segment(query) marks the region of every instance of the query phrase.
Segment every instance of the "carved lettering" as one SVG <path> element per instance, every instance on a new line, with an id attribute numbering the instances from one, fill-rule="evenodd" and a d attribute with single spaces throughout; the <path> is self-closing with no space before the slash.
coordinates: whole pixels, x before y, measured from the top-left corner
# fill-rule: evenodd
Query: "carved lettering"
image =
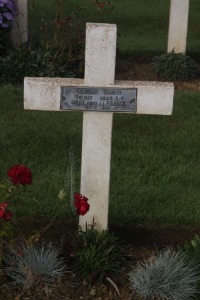
<path id="1" fill-rule="evenodd" d="M 104 89 L 104 94 L 107 95 L 121 95 L 121 90 L 114 90 Z"/>
<path id="2" fill-rule="evenodd" d="M 92 96 L 87 96 L 89 95 L 85 96 L 87 95 L 75 95 L 76 100 L 92 100 Z"/>
<path id="3" fill-rule="evenodd" d="M 61 90 L 61 106 L 60 104 L 61 109 L 74 110 L 108 111 L 118 112 L 122 111 L 123 112 L 136 112 L 137 107 L 137 103 L 136 99 L 137 95 L 137 90 L 134 88 L 116 88 L 86 87 L 62 87 Z"/>
<path id="4" fill-rule="evenodd" d="M 77 91 L 78 94 L 98 94 L 98 89 L 90 88 L 78 88 Z"/>

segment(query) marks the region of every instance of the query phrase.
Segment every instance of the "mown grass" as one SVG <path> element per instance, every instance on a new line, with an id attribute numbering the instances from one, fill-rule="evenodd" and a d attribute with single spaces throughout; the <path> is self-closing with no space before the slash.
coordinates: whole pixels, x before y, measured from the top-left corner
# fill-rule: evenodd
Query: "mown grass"
<path id="1" fill-rule="evenodd" d="M 0 177 L 4 177 L 8 168 L 14 164 L 25 164 L 33 171 L 34 183 L 29 189 L 29 198 L 37 200 L 32 202 L 31 208 L 23 205 L 19 207 L 20 215 L 28 214 L 33 215 L 38 213 L 41 215 L 53 215 L 60 208 L 57 196 L 60 189 L 67 185 L 66 180 L 68 164 L 68 156 L 73 143 L 75 144 L 74 153 L 75 157 L 80 161 L 79 152 L 81 148 L 81 133 L 82 115 L 74 113 L 69 114 L 42 112 L 24 111 L 23 106 L 23 87 L 15 87 L 11 85 L 1 86 L 0 92 L 1 96 L 0 124 L 1 132 L 1 140 L 0 144 L 1 152 L 1 172 Z"/>
<path id="2" fill-rule="evenodd" d="M 199 153 L 200 145 L 200 104 L 198 92 L 176 91 L 173 116 L 151 116 L 114 114 L 113 127 L 111 175 L 110 200 L 110 221 L 115 222 L 119 219 L 122 223 L 131 222 L 189 225 L 200 224 L 200 183 Z M 16 87 L 9 85 L 0 87 L 0 126 L 1 130 L 0 139 L 1 154 L 0 159 L 1 170 L 0 175 L 1 179 L 5 177 L 7 169 L 14 164 L 25 164 L 33 170 L 34 183 L 29 188 L 29 192 L 24 199 L 25 204 L 21 205 L 17 202 L 21 217 L 49 217 L 58 212 L 60 205 L 57 197 L 58 191 L 68 184 L 66 175 L 69 161 L 68 157 L 71 145 L 73 145 L 73 151 L 76 158 L 76 170 L 75 174 L 77 191 L 79 187 L 81 156 L 82 122 L 82 113 L 67 112 L 63 113 L 53 112 L 23 111 L 23 94 L 22 87 Z M 67 207 L 58 217 L 71 216 L 71 211 L 68 197 L 66 201 Z M 33 204 L 26 204 L 26 197 L 30 198 Z"/>
<path id="3" fill-rule="evenodd" d="M 136 116 L 115 114 L 114 119 L 112 149 L 110 200 L 110 208 L 109 221 L 114 222 L 119 220 L 123 223 L 130 222 L 189 225 L 200 224 L 199 183 L 200 179 L 199 158 L 200 134 L 200 104 L 198 92 L 175 91 L 174 112 L 172 116 Z M 0 146 L 1 150 L 0 163 L 0 179 L 4 178 L 9 167 L 16 163 L 25 164 L 32 169 L 34 180 L 33 185 L 29 187 L 29 193 L 23 197 L 23 205 L 16 200 L 17 207 L 21 217 L 29 218 L 42 217 L 49 218 L 60 210 L 60 204 L 56 194 L 64 187 L 69 190 L 67 175 L 69 163 L 69 154 L 72 146 L 76 162 L 75 174 L 76 180 L 76 188 L 78 192 L 79 184 L 81 158 L 82 114 L 71 112 L 66 113 L 23 111 L 23 87 L 8 85 L 0 85 Z M 154 55 L 165 52 L 167 48 L 167 42 L 169 11 L 169 0 L 127 0 L 126 2 L 119 0 L 114 0 L 114 11 L 107 13 L 99 12 L 91 0 L 66 0 L 66 15 L 74 11 L 78 4 L 86 8 L 78 12 L 77 19 L 83 22 L 83 28 L 85 22 L 103 22 L 116 23 L 118 27 L 118 47 L 122 55 L 144 56 Z M 30 19 L 30 39 L 41 38 L 40 27 L 40 18 L 46 18 L 52 23 L 55 7 L 55 0 L 49 0 L 37 1 L 33 0 L 29 3 L 37 2 L 35 8 L 29 12 Z M 198 38 L 200 30 L 199 14 L 200 8 L 200 0 L 190 0 L 190 11 L 187 50 L 197 57 L 200 50 L 200 42 Z M 66 202 L 68 207 L 60 213 L 59 217 L 72 216 L 68 198 Z M 31 205 L 25 203 L 28 198 L 32 201 Z"/>
<path id="4" fill-rule="evenodd" d="M 123 54 L 146 55 L 156 55 L 167 51 L 168 28 L 169 20 L 169 14 L 170 0 L 128 0 L 124 1 L 120 0 L 115 0 L 111 1 L 114 5 L 114 10 L 110 11 L 98 10 L 92 0 L 64 0 L 63 16 L 68 16 L 75 13 L 77 21 L 81 21 L 84 29 L 85 27 L 85 22 L 104 22 L 117 24 L 118 30 L 118 48 Z M 29 26 L 31 35 L 34 39 L 40 37 L 41 19 L 48 20 L 50 24 L 54 18 L 56 9 L 56 0 L 49 0 L 37 1 L 33 0 L 29 3 L 36 3 L 34 9 L 30 10 Z M 200 30 L 199 14 L 200 8 L 200 0 L 190 0 L 190 8 L 188 32 L 187 47 L 187 52 L 196 55 L 200 49 L 200 41 L 198 37 Z M 76 10 L 77 6 L 81 7 L 81 10 Z M 47 30 L 51 30 L 49 26 Z"/>
<path id="5" fill-rule="evenodd" d="M 199 198 L 200 192 L 199 181 L 200 177 L 199 160 L 199 139 L 200 135 L 199 130 L 200 126 L 199 121 L 200 107 L 199 100 L 200 96 L 198 92 L 193 92 L 177 91 L 175 96 L 173 116 L 135 116 L 132 120 L 131 116 L 114 116 L 118 119 L 114 122 L 113 151 L 113 166 L 112 170 L 113 180 L 111 183 L 111 196 L 113 200 L 111 203 L 111 211 L 113 217 L 124 216 L 128 220 L 142 221 L 153 223 L 177 223 L 181 224 L 192 223 L 199 223 L 199 215 L 200 209 Z M 117 162 L 118 166 L 114 163 Z"/>

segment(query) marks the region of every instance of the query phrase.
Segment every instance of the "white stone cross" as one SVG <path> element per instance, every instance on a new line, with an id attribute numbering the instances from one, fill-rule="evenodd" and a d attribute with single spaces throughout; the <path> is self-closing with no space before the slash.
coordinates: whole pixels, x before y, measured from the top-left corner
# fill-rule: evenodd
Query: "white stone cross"
<path id="1" fill-rule="evenodd" d="M 17 10 L 18 8 L 18 13 L 14 21 L 14 23 L 11 32 L 11 40 L 14 47 L 18 47 L 19 45 L 24 43 L 28 41 L 28 5 L 27 0 L 16 0 Z"/>
<path id="2" fill-rule="evenodd" d="M 172 114 L 174 87 L 172 83 L 121 81 L 115 81 L 116 35 L 116 25 L 108 24 L 98 24 L 88 23 L 86 26 L 86 42 L 85 65 L 85 79 L 42 78 L 25 78 L 24 85 L 24 105 L 25 109 L 54 111 L 64 111 L 60 108 L 61 102 L 61 86 L 70 87 L 79 87 L 83 89 L 85 87 L 98 88 L 102 87 L 105 89 L 110 87 L 115 92 L 116 89 L 123 89 L 137 88 L 137 114 L 149 114 L 168 115 Z M 83 120 L 82 154 L 81 175 L 81 184 L 80 193 L 89 198 L 90 210 L 86 215 L 80 217 L 79 223 L 84 230 L 86 224 L 92 224 L 94 218 L 98 230 L 107 229 L 108 223 L 109 193 L 111 150 L 111 141 L 113 112 L 84 111 Z"/>
<path id="3" fill-rule="evenodd" d="M 185 53 L 186 51 L 186 45 L 187 33 L 188 25 L 189 5 L 189 0 L 171 0 L 170 9 L 169 29 L 168 36 L 168 47 L 167 51 L 170 53 L 173 49 L 175 53 Z"/>

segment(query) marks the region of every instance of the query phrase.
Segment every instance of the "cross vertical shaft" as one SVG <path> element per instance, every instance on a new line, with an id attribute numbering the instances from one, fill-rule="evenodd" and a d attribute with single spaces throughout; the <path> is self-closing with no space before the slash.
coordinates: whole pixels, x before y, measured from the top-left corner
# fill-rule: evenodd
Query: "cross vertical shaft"
<path id="1" fill-rule="evenodd" d="M 186 51 L 186 47 L 187 33 L 188 25 L 189 5 L 189 0 L 171 0 L 170 9 L 169 29 L 168 36 L 168 47 L 167 52 L 171 52 L 173 49 L 175 53 L 185 53 Z"/>
<path id="2" fill-rule="evenodd" d="M 63 78 L 25 78 L 24 83 L 24 109 L 51 111 L 77 111 L 84 110 L 83 123 L 82 157 L 81 172 L 81 193 L 89 198 L 90 208 L 89 212 L 85 215 L 80 217 L 79 223 L 83 230 L 89 225 L 95 222 L 98 230 L 107 229 L 108 223 L 110 173 L 111 150 L 112 122 L 113 112 L 121 112 L 120 100 L 130 104 L 134 97 L 136 104 L 136 110 L 132 109 L 126 113 L 137 114 L 147 114 L 168 115 L 172 114 L 173 103 L 174 87 L 172 83 L 162 82 L 114 81 L 115 73 L 116 45 L 116 25 L 110 24 L 87 24 L 86 36 L 85 79 Z M 67 101 L 63 107 L 63 100 Z M 131 94 L 127 97 L 126 92 Z M 136 89 L 137 93 L 132 92 Z M 81 104 L 83 108 L 79 109 Z"/>
<path id="3" fill-rule="evenodd" d="M 80 216 L 79 224 L 85 231 L 86 221 L 89 226 L 94 221 L 98 230 L 107 229 L 108 223 L 109 196 L 110 174 L 111 147 L 112 125 L 113 113 L 93 112 L 84 112 L 83 117 L 82 157 L 81 174 L 81 193 L 89 198 L 90 206 L 90 211 L 84 216 Z M 85 71 L 84 84 L 90 86 L 106 86 L 114 84 L 115 72 L 116 46 L 116 25 L 106 24 L 92 24 L 88 23 L 86 30 L 86 42 L 85 65 Z"/>
<path id="4" fill-rule="evenodd" d="M 12 43 L 14 47 L 17 47 L 22 44 L 27 42 L 28 40 L 28 1 L 26 0 L 18 0 L 16 1 L 18 12 L 18 13 L 15 19 L 13 27 L 11 31 L 11 37 Z"/>

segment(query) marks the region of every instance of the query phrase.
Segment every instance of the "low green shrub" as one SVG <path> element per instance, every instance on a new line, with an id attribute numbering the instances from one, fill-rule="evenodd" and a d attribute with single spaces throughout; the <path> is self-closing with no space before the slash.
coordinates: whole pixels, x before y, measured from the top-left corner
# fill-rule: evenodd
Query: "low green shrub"
<path id="1" fill-rule="evenodd" d="M 10 37 L 10 32 L 4 31 L 3 32 L 1 28 L 0 29 L 0 57 L 3 56 L 5 56 L 12 47 Z"/>
<path id="2" fill-rule="evenodd" d="M 193 239 L 189 242 L 185 243 L 185 244 L 181 249 L 180 247 L 180 251 L 183 251 L 184 255 L 186 255 L 186 257 L 189 261 L 193 260 L 197 267 L 197 271 L 200 277 L 200 236 L 196 234 Z M 198 283 L 199 289 L 198 287 L 199 293 L 197 299 L 200 299 L 200 279 L 199 277 L 199 281 Z"/>
<path id="3" fill-rule="evenodd" d="M 185 243 L 185 244 L 182 249 L 186 256 L 190 259 L 196 260 L 195 261 L 196 263 L 199 268 L 199 275 L 200 273 L 200 239 L 199 235 L 196 234 L 193 239 L 189 242 Z"/>
<path id="4" fill-rule="evenodd" d="M 92 284 L 97 281 L 102 281 L 109 277 L 115 276 L 119 274 L 123 271 L 125 265 L 124 252 L 123 248 L 120 245 L 118 240 L 111 232 L 105 231 L 99 232 L 93 227 L 85 232 L 82 231 L 78 232 L 74 239 L 73 244 L 73 267 L 77 275 L 81 280 L 85 280 Z"/>
<path id="5" fill-rule="evenodd" d="M 196 267 L 197 265 L 197 270 L 200 276 L 200 236 L 196 234 L 195 235 L 191 241 L 190 242 L 186 242 L 184 246 L 181 248 L 180 249 L 186 256 L 189 260 L 191 260 L 195 261 Z"/>
<path id="6" fill-rule="evenodd" d="M 182 53 L 174 53 L 174 51 L 158 56 L 153 59 L 153 69 L 156 74 L 160 79 L 173 81 L 177 80 L 178 81 L 190 80 L 196 78 L 198 75 L 198 69 L 196 64 L 192 58 Z"/>
<path id="7" fill-rule="evenodd" d="M 43 288 L 46 284 L 50 283 L 56 279 L 62 277 L 66 271 L 66 267 L 63 259 L 59 257 L 59 250 L 54 246 L 50 243 L 48 244 L 42 243 L 39 245 L 30 245 L 23 243 L 18 249 L 16 249 L 9 247 L 8 249 L 8 253 L 5 259 L 5 263 L 7 266 L 5 270 L 7 275 L 17 284 L 23 287 L 23 289 L 34 288 L 38 289 Z"/>
<path id="8" fill-rule="evenodd" d="M 83 75 L 84 47 L 84 30 L 82 25 L 77 21 L 76 14 L 80 9 L 79 8 L 69 15 L 66 16 L 64 9 L 65 5 L 65 0 L 55 1 L 55 6 L 56 4 L 54 15 L 50 21 L 48 17 L 48 11 L 40 21 L 41 23 L 39 29 L 35 34 L 29 33 L 29 43 L 21 45 L 15 50 L 8 46 L 9 52 L 4 53 L 4 55 L 0 55 L 0 81 L 8 83 L 22 83 L 24 77 L 28 76 L 41 77 L 75 77 L 74 72 L 78 75 Z M 0 29 L 0 54 L 3 49 L 1 51 L 1 28 Z M 5 40 L 3 36 L 2 41 L 5 42 Z M 33 13 L 34 11 L 34 7 L 32 7 Z"/>
<path id="9" fill-rule="evenodd" d="M 30 77 L 34 76 L 39 77 L 46 77 L 44 76 L 53 77 L 74 77 L 74 75 L 69 73 L 68 69 L 68 65 L 66 59 L 63 54 L 63 60 L 58 59 L 59 54 L 55 52 L 54 54 L 50 51 L 45 51 L 41 48 L 32 48 L 27 45 L 22 45 L 18 48 L 13 50 L 6 56 L 0 58 L 0 74 L 1 82 L 18 83 L 22 83 L 25 76 Z"/>
<path id="10" fill-rule="evenodd" d="M 185 300 L 192 299 L 196 295 L 198 287 L 198 281 L 199 279 L 195 265 L 192 261 L 189 262 L 181 252 L 176 252 L 169 248 L 166 250 L 157 254 L 153 261 L 144 261 L 143 263 L 139 263 L 135 271 L 132 271 L 129 275 L 131 285 L 134 290 L 142 299 L 149 299 L 172 300 Z"/>

